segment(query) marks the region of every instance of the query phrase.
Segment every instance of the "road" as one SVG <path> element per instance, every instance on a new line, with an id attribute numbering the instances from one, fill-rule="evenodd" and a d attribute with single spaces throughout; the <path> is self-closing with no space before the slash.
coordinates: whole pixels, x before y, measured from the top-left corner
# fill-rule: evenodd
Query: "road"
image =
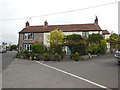
<path id="1" fill-rule="evenodd" d="M 3 53 L 2 56 L 2 71 L 6 69 L 7 67 L 15 58 L 17 51 L 7 51 L 7 53 Z"/>
<path id="2" fill-rule="evenodd" d="M 27 60 L 14 59 L 13 61 L 8 59 L 9 63 L 9 65 L 5 63 L 5 65 L 8 65 L 6 69 L 4 69 L 3 74 L 3 88 L 100 88 L 100 90 L 105 90 L 100 86 L 104 86 L 108 88 L 118 88 L 118 69 L 119 65 L 113 56 L 114 55 L 102 55 L 104 56 L 99 56 L 94 58 L 90 60 L 80 61 L 57 61 L 59 62 L 51 61 L 40 61 L 40 63 L 38 62 Z M 14 52 L 12 53 L 8 53 L 5 55 L 12 55 L 9 57 L 14 58 Z M 99 85 L 96 85 L 97 84 Z"/>

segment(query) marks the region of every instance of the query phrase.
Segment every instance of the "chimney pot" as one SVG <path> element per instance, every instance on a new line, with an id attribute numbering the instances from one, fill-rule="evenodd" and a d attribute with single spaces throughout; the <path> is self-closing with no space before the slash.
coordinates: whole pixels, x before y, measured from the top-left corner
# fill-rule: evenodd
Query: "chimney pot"
<path id="1" fill-rule="evenodd" d="M 26 28 L 28 28 L 30 24 L 29 23 L 27 20 L 26 24 Z"/>
<path id="2" fill-rule="evenodd" d="M 96 18 L 94 22 L 96 24 L 98 24 L 98 19 L 96 15 Z"/>
<path id="3" fill-rule="evenodd" d="M 47 19 L 44 23 L 44 26 L 47 27 L 48 25 Z"/>

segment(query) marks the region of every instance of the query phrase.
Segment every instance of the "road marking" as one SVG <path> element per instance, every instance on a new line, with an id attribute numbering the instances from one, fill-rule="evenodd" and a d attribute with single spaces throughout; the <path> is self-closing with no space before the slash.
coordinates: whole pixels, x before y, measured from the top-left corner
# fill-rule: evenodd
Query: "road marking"
<path id="1" fill-rule="evenodd" d="M 96 83 L 92 81 L 81 77 L 71 73 L 65 71 L 54 67 L 48 65 L 40 62 L 38 61 L 34 61 L 36 62 L 37 62 L 37 63 L 50 68 L 58 71 L 68 75 L 76 78 L 87 82 L 92 84 L 101 88 L 103 88 L 107 90 L 113 90 L 109 88 L 100 84 Z"/>

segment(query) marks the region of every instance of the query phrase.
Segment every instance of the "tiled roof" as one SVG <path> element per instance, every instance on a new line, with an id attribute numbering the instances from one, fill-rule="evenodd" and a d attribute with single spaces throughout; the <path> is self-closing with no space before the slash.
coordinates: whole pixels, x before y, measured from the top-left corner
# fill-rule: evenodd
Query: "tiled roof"
<path id="1" fill-rule="evenodd" d="M 20 31 L 19 33 L 32 32 L 49 32 L 56 29 L 61 30 L 64 32 L 69 32 L 82 31 L 101 31 L 101 29 L 99 25 L 94 23 L 90 24 L 76 24 L 62 25 L 53 25 L 43 26 L 45 25 L 37 26 L 29 26 Z"/>
<path id="2" fill-rule="evenodd" d="M 104 35 L 107 34 L 111 34 L 106 30 L 102 30 L 102 34 Z"/>

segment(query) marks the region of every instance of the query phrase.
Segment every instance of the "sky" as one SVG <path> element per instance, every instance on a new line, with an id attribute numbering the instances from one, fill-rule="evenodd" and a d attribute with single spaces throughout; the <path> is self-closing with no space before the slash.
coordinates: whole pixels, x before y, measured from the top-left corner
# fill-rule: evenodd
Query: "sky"
<path id="1" fill-rule="evenodd" d="M 18 39 L 19 35 L 18 32 L 20 32 L 25 26 L 26 21 L 29 21 L 31 26 L 38 25 L 43 25 L 45 20 L 49 21 L 48 22 L 48 25 L 52 25 L 71 24 L 80 24 L 93 23 L 95 19 L 96 15 L 97 16 L 99 21 L 98 20 L 99 25 L 103 30 L 107 30 L 111 33 L 118 33 L 118 3 L 116 3 L 120 0 L 0 0 L 0 11 L 3 13 L 0 13 L 0 44 L 1 42 L 5 42 L 8 44 L 18 44 Z M 50 15 L 47 14 L 50 14 L 68 11 L 72 11 L 73 10 L 78 10 L 76 11 L 58 14 Z M 100 7 L 95 7 L 98 6 Z"/>

